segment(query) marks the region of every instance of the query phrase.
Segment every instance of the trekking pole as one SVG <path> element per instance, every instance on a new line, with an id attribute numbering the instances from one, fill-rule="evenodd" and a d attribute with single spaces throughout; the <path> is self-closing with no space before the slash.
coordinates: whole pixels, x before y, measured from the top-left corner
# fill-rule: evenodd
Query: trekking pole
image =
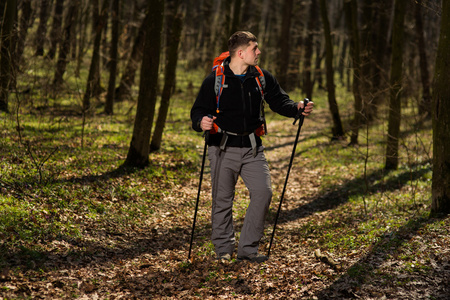
<path id="1" fill-rule="evenodd" d="M 205 163 L 206 153 L 209 137 L 210 133 L 208 129 L 207 131 L 205 131 L 203 135 L 205 138 L 204 148 L 203 153 L 201 169 L 199 181 L 198 191 L 197 196 L 195 210 L 192 228 L 190 243 L 188 258 L 190 261 L 193 241 L 197 214 L 200 196 L 201 188 Z M 209 118 L 212 118 L 212 115 L 208 115 Z"/>
<path id="2" fill-rule="evenodd" d="M 303 124 L 304 118 L 303 112 L 309 102 L 309 98 L 305 98 L 304 101 L 304 105 L 303 109 L 299 109 L 298 113 L 297 114 L 293 123 L 294 126 L 298 119 L 299 121 L 300 119 L 297 132 L 289 164 L 286 177 L 279 204 L 277 212 L 274 223 L 274 226 L 271 238 L 267 255 L 268 257 L 270 256 L 270 252 L 272 245 L 276 228 L 277 223 L 280 212 L 281 211 L 282 203 L 286 189 L 287 184 L 290 172 L 295 154 L 297 142 L 298 142 L 300 131 Z"/>

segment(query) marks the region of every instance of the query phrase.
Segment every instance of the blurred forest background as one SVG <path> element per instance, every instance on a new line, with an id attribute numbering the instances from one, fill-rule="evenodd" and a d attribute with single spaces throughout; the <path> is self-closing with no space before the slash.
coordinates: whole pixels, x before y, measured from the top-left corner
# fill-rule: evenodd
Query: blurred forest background
<path id="1" fill-rule="evenodd" d="M 120 298 L 192 298 L 215 299 L 219 297 L 248 299 L 287 298 L 330 299 L 364 298 L 395 299 L 447 299 L 450 285 L 450 104 L 450 1 L 444 0 L 121 0 L 0 0 L 0 296 L 7 298 Z M 255 33 L 262 53 L 259 66 L 272 72 L 294 101 L 307 97 L 315 102 L 315 111 L 306 120 L 296 158 L 271 259 L 260 267 L 236 263 L 221 265 L 214 261 L 214 251 L 210 240 L 210 181 L 205 178 L 194 247 L 194 259 L 186 263 L 186 252 L 192 221 L 203 142 L 201 135 L 191 129 L 189 112 L 203 79 L 210 72 L 213 59 L 227 49 L 227 38 L 238 29 Z M 267 110 L 269 133 L 264 139 L 274 187 L 274 199 L 278 198 L 292 149 L 293 123 Z M 238 183 L 234 211 L 237 229 L 241 226 L 248 201 L 244 184 Z M 275 216 L 270 208 L 265 236 L 269 234 Z M 267 240 L 262 240 L 261 251 L 266 250 Z"/>
<path id="2" fill-rule="evenodd" d="M 360 127 L 379 118 L 379 110 L 389 108 L 385 169 L 396 169 L 398 165 L 398 144 L 401 122 L 401 107 L 411 105 L 422 118 L 430 118 L 433 112 L 432 99 L 434 73 L 438 72 L 440 82 L 445 82 L 448 76 L 435 69 L 443 9 L 439 0 L 327 1 L 295 1 L 291 0 L 269 1 L 219 1 L 81 0 L 1 0 L 0 110 L 20 114 L 21 108 L 33 111 L 70 105 L 72 109 L 66 111 L 67 116 L 72 113 L 83 115 L 83 124 L 90 115 L 101 112 L 108 115 L 114 114 L 114 106 L 125 101 L 137 103 L 133 135 L 125 166 L 144 166 L 148 164 L 148 152 L 160 148 L 171 97 L 174 92 L 182 93 L 187 100 L 194 99 L 200 80 L 188 75 L 201 69 L 207 75 L 213 57 L 226 50 L 227 39 L 233 32 L 243 29 L 251 31 L 258 37 L 263 54 L 260 65 L 274 73 L 282 86 L 288 92 L 298 89 L 308 98 L 313 99 L 315 89 L 327 90 L 329 110 L 332 116 L 332 139 L 341 139 L 349 135 L 351 144 L 357 144 Z M 351 125 L 344 129 L 337 102 L 336 87 L 338 82 L 354 94 L 354 115 Z M 448 184 L 449 168 L 444 168 L 436 178 L 436 194 L 448 200 L 448 190 L 442 191 L 442 185 Z M 435 123 L 445 122 L 447 126 L 437 124 L 436 140 L 446 140 L 448 123 L 445 118 L 438 118 Z M 448 92 L 438 90 L 446 86 L 436 83 L 435 96 L 448 99 Z M 440 166 L 448 157 L 442 147 L 436 147 Z M 437 65 L 445 65 L 445 57 L 441 56 Z M 443 39 L 441 47 L 448 50 Z M 449 21 L 443 20 L 443 29 Z"/>

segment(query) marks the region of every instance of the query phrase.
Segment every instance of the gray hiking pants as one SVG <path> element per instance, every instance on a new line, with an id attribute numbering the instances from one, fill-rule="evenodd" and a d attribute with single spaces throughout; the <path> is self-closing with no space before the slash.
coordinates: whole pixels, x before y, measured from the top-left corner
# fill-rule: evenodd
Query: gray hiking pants
<path id="1" fill-rule="evenodd" d="M 264 147 L 259 147 L 256 157 L 253 157 L 252 148 L 247 148 L 227 147 L 224 151 L 220 151 L 220 148 L 216 146 L 210 146 L 208 153 L 211 168 L 212 194 L 212 241 L 215 247 L 216 253 L 233 253 L 235 246 L 235 234 L 233 224 L 232 210 L 235 191 L 235 186 L 240 175 L 249 191 L 250 197 L 250 203 L 247 209 L 240 237 L 238 248 L 238 256 L 244 256 L 258 252 L 258 248 L 259 242 L 263 235 L 265 218 L 271 201 L 272 193 L 270 174 L 268 164 L 263 151 Z"/>

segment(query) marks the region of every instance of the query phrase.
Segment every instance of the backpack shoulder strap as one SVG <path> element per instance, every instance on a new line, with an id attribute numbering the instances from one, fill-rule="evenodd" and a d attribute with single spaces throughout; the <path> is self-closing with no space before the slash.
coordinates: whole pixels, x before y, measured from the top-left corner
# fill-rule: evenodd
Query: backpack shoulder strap
<path id="1" fill-rule="evenodd" d="M 260 74 L 257 78 L 258 85 L 262 88 L 262 92 L 264 91 L 266 87 L 266 83 L 265 79 L 264 74 L 259 66 L 256 65 L 255 67 L 259 74 Z"/>
<path id="2" fill-rule="evenodd" d="M 213 69 L 215 72 L 215 83 L 214 88 L 216 96 L 216 107 L 217 105 L 216 112 L 218 113 L 220 112 L 219 108 L 219 104 L 221 93 L 222 95 L 223 86 L 225 81 L 224 68 L 222 65 L 215 65 Z"/>

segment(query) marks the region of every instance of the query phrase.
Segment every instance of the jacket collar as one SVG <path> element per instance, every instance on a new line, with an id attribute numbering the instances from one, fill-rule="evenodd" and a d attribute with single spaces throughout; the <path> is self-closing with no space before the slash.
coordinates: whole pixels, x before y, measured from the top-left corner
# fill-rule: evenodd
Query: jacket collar
<path id="1" fill-rule="evenodd" d="M 231 69 L 230 70 L 229 64 L 231 60 L 231 57 L 227 57 L 223 62 L 224 70 L 224 74 L 227 76 L 234 75 L 234 74 Z M 246 77 L 254 77 L 259 75 L 259 73 L 254 66 L 249 66 L 246 75 L 245 73 Z"/>

